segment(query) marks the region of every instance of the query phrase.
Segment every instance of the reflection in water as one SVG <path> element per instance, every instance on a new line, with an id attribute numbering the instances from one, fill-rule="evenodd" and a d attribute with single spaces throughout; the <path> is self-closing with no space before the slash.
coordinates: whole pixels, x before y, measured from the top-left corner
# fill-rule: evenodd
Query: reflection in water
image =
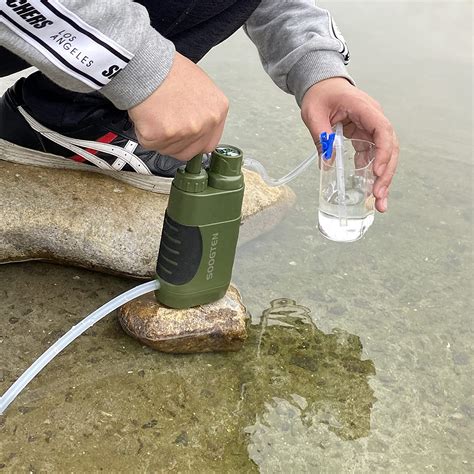
<path id="1" fill-rule="evenodd" d="M 271 307 L 263 312 L 260 330 L 251 332 L 248 350 L 256 350 L 257 357 L 249 359 L 247 364 L 252 367 L 253 375 L 244 387 L 242 405 L 256 414 L 256 421 L 245 429 L 250 436 L 248 452 L 252 460 L 258 464 L 268 465 L 273 460 L 273 468 L 280 467 L 287 461 L 289 466 L 304 468 L 312 458 L 305 451 L 297 452 L 297 446 L 302 450 L 308 449 L 314 452 L 322 447 L 335 435 L 344 440 L 360 438 L 368 435 L 370 427 L 370 412 L 374 400 L 373 392 L 368 383 L 368 377 L 375 374 L 375 368 L 371 360 L 361 360 L 362 346 L 358 337 L 342 331 L 335 331 L 331 334 L 325 334 L 316 328 L 311 319 L 309 309 L 289 299 L 279 299 L 271 302 Z"/>

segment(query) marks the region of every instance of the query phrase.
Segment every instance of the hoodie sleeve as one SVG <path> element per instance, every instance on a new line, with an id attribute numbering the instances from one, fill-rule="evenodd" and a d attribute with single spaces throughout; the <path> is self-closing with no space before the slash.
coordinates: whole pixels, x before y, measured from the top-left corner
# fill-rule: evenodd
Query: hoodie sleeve
<path id="1" fill-rule="evenodd" d="M 174 45 L 152 28 L 146 7 L 130 0 L 104 0 L 100 1 L 74 0 L 0 0 L 0 44 L 39 69 L 53 81 L 65 89 L 81 92 L 99 91 L 119 109 L 128 109 L 140 103 L 159 87 L 171 68 L 175 52 Z"/>
<path id="2" fill-rule="evenodd" d="M 305 93 L 312 85 L 325 79 L 333 77 L 343 77 L 353 83 L 351 78 L 345 66 L 349 61 L 349 52 L 343 36 L 338 29 L 329 12 L 324 9 L 316 7 L 313 0 L 296 0 L 277 2 L 270 0 L 262 0 L 260 5 L 245 24 L 244 30 L 257 48 L 264 68 L 276 84 L 284 91 L 294 95 L 299 105 Z"/>

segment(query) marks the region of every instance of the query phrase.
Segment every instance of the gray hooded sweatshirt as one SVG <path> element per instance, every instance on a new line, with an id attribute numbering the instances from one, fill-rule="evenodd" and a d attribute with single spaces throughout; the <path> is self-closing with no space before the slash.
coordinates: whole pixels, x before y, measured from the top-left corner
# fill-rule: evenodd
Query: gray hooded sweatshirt
<path id="1" fill-rule="evenodd" d="M 64 88 L 79 92 L 99 91 L 119 109 L 129 109 L 146 99 L 165 79 L 172 65 L 175 52 L 174 44 L 151 27 L 147 9 L 140 4 L 129 0 L 0 0 L 0 44 L 38 68 L 52 80 Z M 284 91 L 294 95 L 299 104 L 309 87 L 318 82 L 331 77 L 343 77 L 352 82 L 345 66 L 350 58 L 344 39 L 327 10 L 315 6 L 313 0 L 263 0 L 244 25 L 244 30 L 257 48 L 264 68 L 276 84 Z"/>

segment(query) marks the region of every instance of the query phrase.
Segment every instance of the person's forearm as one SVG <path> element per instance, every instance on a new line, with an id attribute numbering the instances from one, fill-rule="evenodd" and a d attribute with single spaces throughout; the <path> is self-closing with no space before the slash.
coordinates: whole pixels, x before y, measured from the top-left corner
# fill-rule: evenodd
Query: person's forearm
<path id="1" fill-rule="evenodd" d="M 338 30 L 328 11 L 315 6 L 313 0 L 294 0 L 282 2 L 276 2 L 272 0 L 262 0 L 261 4 L 246 23 L 244 28 L 247 34 L 257 47 L 264 68 L 276 84 L 283 90 L 294 95 L 300 104 L 306 90 L 314 84 L 330 77 L 343 77 L 352 81 L 345 67 L 349 59 L 349 53 L 343 37 Z"/>
<path id="2" fill-rule="evenodd" d="M 64 88 L 81 92 L 99 91 L 121 109 L 129 109 L 145 100 L 164 80 L 172 65 L 175 51 L 172 43 L 163 37 L 150 26 L 148 14 L 144 7 L 130 0 L 103 0 L 99 2 L 84 0 L 67 0 L 42 2 L 38 0 L 1 0 L 0 33 L 0 44 L 41 70 L 52 80 Z"/>

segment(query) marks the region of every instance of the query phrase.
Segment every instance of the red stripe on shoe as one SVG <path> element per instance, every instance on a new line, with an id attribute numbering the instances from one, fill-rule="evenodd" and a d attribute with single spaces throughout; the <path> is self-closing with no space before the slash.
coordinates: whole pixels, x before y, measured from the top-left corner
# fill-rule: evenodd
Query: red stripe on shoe
<path id="1" fill-rule="evenodd" d="M 96 141 L 102 143 L 111 143 L 118 135 L 112 132 L 109 132 L 104 135 L 98 138 Z M 76 154 L 71 157 L 74 161 L 80 162 L 84 162 L 88 160 L 81 156 Z M 91 149 L 87 148 L 86 151 L 94 155 L 99 151 Z"/>

